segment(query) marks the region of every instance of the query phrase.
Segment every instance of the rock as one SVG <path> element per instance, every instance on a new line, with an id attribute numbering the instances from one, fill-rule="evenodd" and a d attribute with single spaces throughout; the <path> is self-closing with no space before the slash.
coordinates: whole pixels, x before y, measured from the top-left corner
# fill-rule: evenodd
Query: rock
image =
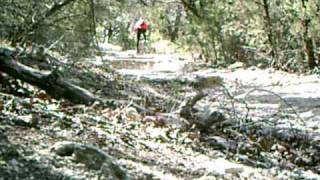
<path id="1" fill-rule="evenodd" d="M 125 109 L 126 116 L 128 120 L 136 120 L 140 119 L 140 116 L 136 108 L 132 107 L 129 107 Z"/>
<path id="2" fill-rule="evenodd" d="M 100 170 L 103 174 L 110 176 L 111 175 L 118 179 L 127 179 L 127 177 L 126 172 L 122 170 L 119 166 L 114 163 L 112 159 L 108 154 L 101 150 L 93 146 L 89 145 L 79 144 L 79 143 L 64 141 L 66 142 L 59 142 L 54 145 L 51 150 L 60 156 L 74 156 L 75 163 L 76 162 L 85 164 L 88 168 L 96 170 Z"/>
<path id="3" fill-rule="evenodd" d="M 211 172 L 216 173 L 214 174 L 225 175 L 223 176 L 228 175 L 237 176 L 245 171 L 244 167 L 242 165 L 230 162 L 222 158 L 217 158 L 211 165 Z"/>
<path id="4" fill-rule="evenodd" d="M 8 139 L 6 135 L 0 131 L 0 160 L 3 160 L 8 161 L 12 159 L 20 157 L 20 155 L 16 146 L 11 144 Z M 1 159 L 2 158 L 4 159 Z"/>
<path id="5" fill-rule="evenodd" d="M 156 127 L 162 127 L 166 125 L 167 124 L 167 120 L 166 117 L 165 117 L 161 115 L 158 115 L 154 116 L 146 116 L 143 120 L 143 122 L 152 122 L 155 126 Z"/>
<path id="6" fill-rule="evenodd" d="M 39 69 L 42 70 L 51 70 L 52 69 L 51 65 L 45 62 L 41 62 L 37 64 Z"/>
<path id="7" fill-rule="evenodd" d="M 198 90 L 202 90 L 204 89 L 220 87 L 223 83 L 223 79 L 222 78 L 218 76 L 202 77 L 199 76 L 195 78 L 196 79 L 192 81 L 191 84 L 192 87 Z"/>
<path id="8" fill-rule="evenodd" d="M 232 64 L 227 68 L 232 70 L 239 69 L 245 67 L 244 63 L 240 62 L 236 62 Z"/>
<path id="9" fill-rule="evenodd" d="M 229 149 L 231 145 L 226 139 L 218 136 L 213 136 L 206 139 L 206 141 L 208 141 L 210 145 L 214 146 L 215 148 L 222 149 Z"/>
<path id="10" fill-rule="evenodd" d="M 75 146 L 74 148 L 75 144 L 76 143 L 68 142 L 59 142 L 57 143 L 50 149 L 58 155 L 61 156 L 72 156 L 72 155 L 74 152 Z"/>
<path id="11" fill-rule="evenodd" d="M 154 116 L 146 116 L 143 118 L 143 122 L 152 122 L 156 120 L 156 117 Z"/>
<path id="12" fill-rule="evenodd" d="M 156 120 L 154 122 L 155 127 L 163 127 L 167 124 L 167 120 L 164 116 L 158 115 L 157 117 L 156 115 Z"/>
<path id="13" fill-rule="evenodd" d="M 221 123 L 226 120 L 225 115 L 220 112 L 216 111 L 213 111 L 209 112 L 199 112 L 194 115 L 197 117 L 198 121 L 195 122 L 199 127 L 203 129 L 207 129 L 216 124 Z"/>
<path id="14" fill-rule="evenodd" d="M 258 68 L 263 69 L 267 68 L 268 66 L 268 64 L 266 63 L 259 63 L 257 66 Z"/>
<path id="15" fill-rule="evenodd" d="M 243 172 L 244 170 L 244 168 L 242 167 L 229 167 L 231 168 L 226 168 L 225 171 L 225 173 L 235 175 L 237 175 Z"/>
<path id="16" fill-rule="evenodd" d="M 77 144 L 75 147 L 74 154 L 75 160 L 76 162 L 85 164 L 88 168 L 96 170 L 99 170 L 106 161 L 113 164 L 111 161 L 111 157 L 104 152 L 97 148 L 92 146 L 87 145 Z"/>
<path id="17" fill-rule="evenodd" d="M 32 115 L 32 114 L 23 116 L 15 117 L 14 117 L 11 119 L 10 120 L 13 124 L 17 126 L 30 127 L 35 127 L 37 126 L 37 122 L 35 122 L 35 120 Z"/>

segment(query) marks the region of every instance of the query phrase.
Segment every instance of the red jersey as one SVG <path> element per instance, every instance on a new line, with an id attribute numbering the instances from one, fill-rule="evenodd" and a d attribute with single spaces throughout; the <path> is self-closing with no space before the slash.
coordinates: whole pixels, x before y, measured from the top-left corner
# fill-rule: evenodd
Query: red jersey
<path id="1" fill-rule="evenodd" d="M 139 29 L 146 30 L 150 27 L 149 26 L 145 21 L 141 20 L 140 20 L 135 24 L 134 28 L 134 32 L 135 31 Z"/>
<path id="2" fill-rule="evenodd" d="M 147 30 L 148 28 L 148 24 L 144 22 L 140 25 L 140 28 L 139 29 Z"/>

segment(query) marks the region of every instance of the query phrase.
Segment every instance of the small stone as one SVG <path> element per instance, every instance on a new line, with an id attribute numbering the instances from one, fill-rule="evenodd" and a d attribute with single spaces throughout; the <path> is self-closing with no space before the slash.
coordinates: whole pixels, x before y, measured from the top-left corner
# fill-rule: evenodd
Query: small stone
<path id="1" fill-rule="evenodd" d="M 225 173 L 235 175 L 242 173 L 244 170 L 244 168 L 242 167 L 231 167 L 233 168 L 229 168 L 225 169 Z"/>
<path id="2" fill-rule="evenodd" d="M 75 147 L 74 143 L 70 142 L 59 142 L 55 144 L 51 149 L 51 151 L 55 152 L 57 155 L 62 156 L 71 156 L 74 152 L 74 145 Z"/>
<path id="3" fill-rule="evenodd" d="M 156 117 L 154 116 L 145 116 L 143 119 L 144 122 L 152 122 L 156 120 Z"/>
<path id="4" fill-rule="evenodd" d="M 236 62 L 232 64 L 227 68 L 233 70 L 245 67 L 245 66 L 243 62 Z"/>

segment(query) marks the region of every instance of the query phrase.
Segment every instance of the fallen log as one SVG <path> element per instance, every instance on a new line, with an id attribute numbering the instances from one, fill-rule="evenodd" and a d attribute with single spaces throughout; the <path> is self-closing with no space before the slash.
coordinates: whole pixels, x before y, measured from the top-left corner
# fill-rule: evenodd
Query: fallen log
<path id="1" fill-rule="evenodd" d="M 42 72 L 33 68 L 29 67 L 18 62 L 17 59 L 24 57 L 16 57 L 17 53 L 15 51 L 8 48 L 0 48 L 0 71 L 9 75 L 13 77 L 21 80 L 36 86 L 44 90 L 51 96 L 58 99 L 60 98 L 64 98 L 74 103 L 79 104 L 91 104 L 98 99 L 95 96 L 85 89 L 73 84 L 69 81 L 61 76 L 58 70 L 54 70 L 48 73 Z M 27 58 L 32 58 L 32 55 Z"/>
<path id="2" fill-rule="evenodd" d="M 212 126 L 216 124 L 220 123 L 226 120 L 225 116 L 221 113 L 217 111 L 203 112 L 198 109 L 194 107 L 196 103 L 208 95 L 202 91 L 199 91 L 194 97 L 190 98 L 182 108 L 180 112 L 180 116 L 188 121 L 190 125 L 196 125 L 196 127 L 202 130 L 207 130 Z"/>

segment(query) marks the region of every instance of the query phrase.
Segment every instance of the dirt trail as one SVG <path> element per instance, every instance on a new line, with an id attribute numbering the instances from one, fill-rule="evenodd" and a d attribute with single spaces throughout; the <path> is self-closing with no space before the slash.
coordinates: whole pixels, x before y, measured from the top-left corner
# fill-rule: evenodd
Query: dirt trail
<path id="1" fill-rule="evenodd" d="M 284 149 L 285 153 L 279 154 L 280 150 L 269 149 L 264 151 L 238 133 L 230 137 L 225 134 L 211 134 L 200 136 L 199 131 L 182 131 L 178 128 L 169 126 L 159 127 L 156 122 L 157 116 L 146 118 L 137 113 L 135 109 L 129 108 L 119 108 L 115 110 L 78 106 L 68 108 L 62 107 L 60 101 L 48 101 L 39 99 L 32 103 L 35 110 L 40 116 L 30 115 L 29 111 L 23 109 L 30 100 L 19 99 L 7 101 L 8 107 L 0 118 L 0 134 L 5 133 L 9 141 L 0 141 L 0 149 L 7 146 L 8 142 L 13 142 L 12 147 L 18 146 L 29 151 L 22 151 L 5 166 L 0 166 L 0 179 L 3 171 L 6 176 L 20 179 L 98 179 L 100 172 L 88 169 L 69 158 L 59 157 L 50 151 L 51 147 L 57 142 L 63 140 L 92 144 L 109 153 L 114 157 L 115 162 L 127 170 L 130 179 L 276 179 L 320 179 L 317 169 L 318 164 L 313 164 L 314 169 L 297 165 L 289 166 L 289 155 L 300 153 L 300 149 L 266 139 L 275 145 L 289 149 Z M 206 67 L 186 56 L 175 54 L 136 55 L 132 50 L 124 52 L 114 50 L 106 51 L 103 58 L 87 59 L 98 66 L 108 63 L 120 73 L 142 79 L 173 81 L 171 80 L 191 79 L 197 76 L 219 76 L 223 78 L 225 87 L 238 102 L 234 106 L 237 116 L 245 116 L 246 109 L 241 101 L 245 99 L 250 109 L 249 113 L 252 121 L 267 120 L 274 123 L 276 127 L 289 127 L 304 128 L 311 132 L 319 132 L 319 121 L 320 96 L 317 92 L 320 88 L 320 81 L 318 77 L 313 75 L 297 75 L 268 69 L 262 70 L 255 68 L 236 68 L 214 69 Z M 16 117 L 28 122 L 33 117 L 41 117 L 38 128 L 18 127 L 12 127 L 6 124 Z M 216 89 L 210 91 L 210 96 L 198 104 L 214 106 L 210 99 L 217 97 Z M 231 152 L 234 141 L 244 152 Z M 297 116 L 288 104 L 296 110 L 305 123 L 297 123 Z M 261 90 L 250 93 L 246 98 L 247 93 L 257 88 Z M 0 151 L 0 165 L 4 164 L 2 158 Z M 306 154 L 310 157 L 318 155 Z M 40 173 L 24 173 L 35 171 Z M 170 87 L 164 86 L 163 89 Z"/>
<path id="2" fill-rule="evenodd" d="M 219 69 L 206 68 L 200 64 L 189 57 L 176 54 L 158 54 L 136 55 L 134 51 L 118 52 L 107 53 L 104 59 L 109 62 L 116 70 L 122 74 L 144 79 L 155 80 L 175 80 L 188 79 L 196 77 L 219 76 L 223 78 L 225 85 L 232 94 L 239 100 L 245 100 L 249 105 L 251 115 L 261 117 L 257 119 L 269 118 L 275 115 L 284 114 L 288 114 L 290 119 L 302 118 L 304 122 L 298 126 L 307 126 L 309 130 L 315 131 L 320 133 L 320 129 L 318 125 L 320 122 L 320 93 L 320 78 L 316 75 L 307 75 L 305 74 L 299 75 L 271 69 L 261 69 L 254 67 L 249 68 L 235 67 L 231 65 L 229 68 Z M 244 111 L 243 107 L 238 109 L 239 113 Z"/>
<path id="3" fill-rule="evenodd" d="M 134 51 L 127 51 L 125 52 L 113 52 L 104 57 L 105 61 L 109 62 L 114 69 L 123 74 L 135 76 L 148 79 L 164 79 L 168 80 L 181 79 L 186 79 L 198 76 L 218 76 L 222 77 L 227 85 L 231 87 L 236 86 L 239 88 L 250 90 L 250 88 L 258 88 L 272 91 L 280 95 L 284 98 L 289 99 L 295 98 L 316 99 L 320 98 L 320 94 L 316 93 L 320 91 L 320 78 L 316 75 L 297 75 L 271 69 L 262 70 L 254 67 L 245 69 L 240 67 L 238 68 L 214 69 L 210 68 L 202 68 L 197 70 L 193 67 L 199 66 L 199 62 L 195 62 L 189 57 L 176 54 L 156 54 L 136 55 Z M 254 93 L 256 96 L 266 94 Z M 237 91 L 241 91 L 243 89 L 237 89 Z M 315 104 L 315 108 L 319 105 Z"/>

